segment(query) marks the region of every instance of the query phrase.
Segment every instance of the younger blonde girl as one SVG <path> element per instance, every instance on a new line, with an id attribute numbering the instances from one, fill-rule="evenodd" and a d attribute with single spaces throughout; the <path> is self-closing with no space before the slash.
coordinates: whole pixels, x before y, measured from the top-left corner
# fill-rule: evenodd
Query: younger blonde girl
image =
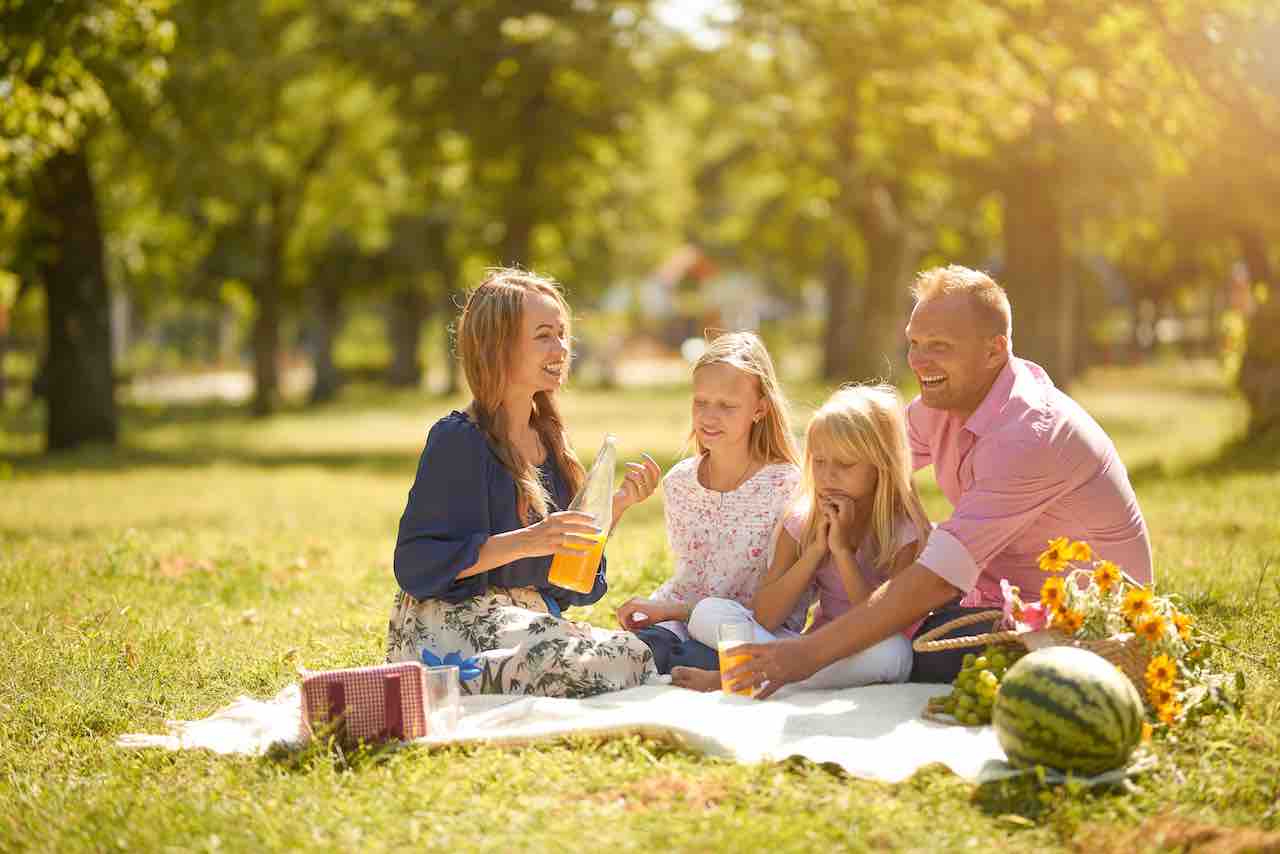
<path id="1" fill-rule="evenodd" d="M 748 619 L 755 623 L 755 642 L 764 643 L 795 633 L 787 622 L 797 607 L 807 607 L 815 596 L 819 605 L 806 631 L 814 631 L 864 601 L 876 587 L 913 562 L 931 527 L 911 478 L 911 460 L 906 433 L 904 407 L 895 389 L 886 385 L 857 385 L 840 388 L 814 415 L 808 427 L 802 492 L 794 508 L 781 522 L 770 568 L 747 609 L 741 603 L 719 599 L 703 600 L 688 621 L 692 637 L 713 644 L 719 622 Z M 913 662 L 908 634 L 895 635 L 860 653 L 829 665 L 801 684 L 810 688 L 838 688 L 907 680 Z M 704 674 L 673 672 L 676 683 L 712 691 L 720 685 Z"/>
<path id="2" fill-rule="evenodd" d="M 675 464 L 662 481 L 668 537 L 675 559 L 675 573 L 648 598 L 632 598 L 617 611 L 621 625 L 636 632 L 653 651 L 659 674 L 677 665 L 718 670 L 718 657 L 708 645 L 689 641 L 687 623 L 695 606 L 708 597 L 744 605 L 751 602 L 766 571 L 770 536 L 800 481 L 799 458 L 791 432 L 788 406 L 777 380 L 773 363 L 760 338 L 750 332 L 735 332 L 716 337 L 693 367 L 692 436 L 698 454 Z M 803 626 L 804 612 L 801 606 L 792 615 L 779 615 L 779 623 L 797 631 Z"/>

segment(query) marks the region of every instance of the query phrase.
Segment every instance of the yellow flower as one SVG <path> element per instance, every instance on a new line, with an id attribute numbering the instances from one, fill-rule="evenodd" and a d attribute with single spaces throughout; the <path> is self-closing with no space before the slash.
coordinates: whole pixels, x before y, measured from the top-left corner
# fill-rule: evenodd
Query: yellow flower
<path id="1" fill-rule="evenodd" d="M 1066 594 L 1063 580 L 1059 576 L 1045 580 L 1040 593 L 1040 603 L 1055 610 L 1065 606 Z"/>
<path id="2" fill-rule="evenodd" d="M 1065 537 L 1059 537 L 1053 540 L 1048 541 L 1048 548 L 1038 557 L 1038 565 L 1041 570 L 1052 573 L 1060 572 L 1066 568 L 1069 558 L 1067 553 L 1069 548 L 1069 540 Z"/>
<path id="3" fill-rule="evenodd" d="M 1158 707 L 1157 712 L 1160 720 L 1167 725 L 1173 726 L 1177 721 L 1182 712 L 1182 707 L 1175 701 L 1171 701 Z"/>
<path id="4" fill-rule="evenodd" d="M 1150 723 L 1145 721 L 1142 723 L 1141 734 L 1141 739 L 1142 743 L 1149 743 L 1152 737 L 1153 729 Z"/>
<path id="5" fill-rule="evenodd" d="M 1189 640 L 1191 635 L 1192 619 L 1190 616 L 1175 611 L 1171 618 L 1173 623 L 1177 630 L 1179 636 L 1184 640 Z"/>
<path id="6" fill-rule="evenodd" d="M 1152 598 L 1152 592 L 1145 588 L 1134 588 L 1126 593 L 1122 606 L 1122 612 L 1132 623 L 1142 616 L 1153 611 Z"/>
<path id="7" fill-rule="evenodd" d="M 1145 676 L 1147 683 L 1151 686 L 1172 686 L 1177 675 L 1176 663 L 1167 655 L 1162 654 L 1153 659 L 1146 669 Z"/>
<path id="8" fill-rule="evenodd" d="M 1119 568 L 1113 563 L 1109 561 L 1102 561 L 1094 572 L 1093 577 L 1094 584 L 1103 592 L 1109 592 L 1112 587 L 1120 582 L 1121 576 Z"/>
<path id="9" fill-rule="evenodd" d="M 1157 615 L 1154 615 L 1141 620 L 1136 626 L 1136 630 L 1139 635 L 1147 641 L 1153 643 L 1159 640 L 1165 628 L 1165 622 L 1163 618 Z"/>
<path id="10" fill-rule="evenodd" d="M 1088 561 L 1092 559 L 1092 552 L 1090 547 L 1085 541 L 1075 541 L 1070 543 L 1067 552 L 1069 560 L 1078 561 Z"/>
<path id="11" fill-rule="evenodd" d="M 1153 707 L 1159 709 L 1175 702 L 1175 696 L 1171 686 L 1161 685 L 1153 685 L 1148 688 L 1148 697 Z"/>
<path id="12" fill-rule="evenodd" d="M 1053 626 L 1059 628 L 1069 635 L 1074 635 L 1081 627 L 1084 620 L 1084 616 L 1081 612 L 1067 608 L 1063 608 L 1055 612 L 1053 620 Z"/>

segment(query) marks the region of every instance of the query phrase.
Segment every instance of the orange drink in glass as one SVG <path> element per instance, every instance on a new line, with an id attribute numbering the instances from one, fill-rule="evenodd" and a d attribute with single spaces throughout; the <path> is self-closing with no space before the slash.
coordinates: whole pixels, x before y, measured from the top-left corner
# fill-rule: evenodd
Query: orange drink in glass
<path id="1" fill-rule="evenodd" d="M 722 623 L 718 626 L 717 635 L 722 689 L 723 693 L 732 693 L 744 696 L 751 696 L 755 693 L 751 686 L 734 687 L 726 680 L 725 673 L 750 659 L 749 654 L 735 653 L 735 648 L 750 643 L 754 640 L 754 628 L 751 623 L 745 621 Z"/>
<path id="2" fill-rule="evenodd" d="M 550 583 L 560 587 L 583 593 L 589 593 L 593 587 L 607 537 L 604 533 L 585 536 L 593 541 L 593 545 L 580 549 L 575 549 L 579 554 L 572 555 L 556 554 L 552 562 L 548 578 Z"/>

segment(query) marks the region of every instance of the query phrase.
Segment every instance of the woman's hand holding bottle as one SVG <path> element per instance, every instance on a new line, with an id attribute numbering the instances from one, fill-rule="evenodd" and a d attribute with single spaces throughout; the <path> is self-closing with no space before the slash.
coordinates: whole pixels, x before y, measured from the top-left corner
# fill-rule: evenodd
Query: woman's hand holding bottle
<path id="1" fill-rule="evenodd" d="M 524 557 L 554 555 L 579 556 L 597 543 L 602 532 L 591 514 L 578 511 L 564 511 L 549 514 L 546 518 L 521 530 Z"/>

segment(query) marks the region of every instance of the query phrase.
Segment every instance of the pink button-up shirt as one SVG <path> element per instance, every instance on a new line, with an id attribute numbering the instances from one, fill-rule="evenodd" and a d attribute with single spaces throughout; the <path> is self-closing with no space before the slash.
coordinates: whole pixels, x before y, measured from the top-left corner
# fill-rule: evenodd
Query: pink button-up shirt
<path id="1" fill-rule="evenodd" d="M 953 515 L 934 530 L 918 561 L 966 594 L 960 604 L 985 607 L 1001 605 L 1001 578 L 1019 586 L 1026 602 L 1035 599 L 1047 575 L 1036 564 L 1049 539 L 1061 536 L 1090 543 L 1096 559 L 1111 560 L 1142 584 L 1152 581 L 1152 559 L 1147 528 L 1124 467 L 1110 438 L 1084 409 L 1054 385 L 1045 371 L 1033 362 L 1011 357 L 980 406 L 965 420 L 952 413 L 927 407 L 918 397 L 908 405 L 908 432 L 916 470 L 932 463 L 938 484 L 953 506 Z"/>

